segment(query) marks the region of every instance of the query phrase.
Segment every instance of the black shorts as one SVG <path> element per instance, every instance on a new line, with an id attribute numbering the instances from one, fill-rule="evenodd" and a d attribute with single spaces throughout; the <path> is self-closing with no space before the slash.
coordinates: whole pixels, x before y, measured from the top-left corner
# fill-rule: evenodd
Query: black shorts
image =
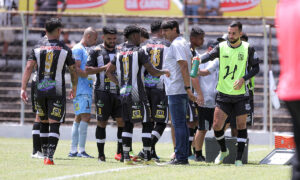
<path id="1" fill-rule="evenodd" d="M 41 120 L 45 120 L 52 119 L 60 122 L 64 122 L 65 118 L 66 101 L 65 97 L 37 97 L 37 113 L 39 116 Z"/>
<path id="2" fill-rule="evenodd" d="M 120 96 L 116 94 L 108 92 L 102 91 L 97 91 L 96 89 L 95 94 L 95 99 L 96 119 L 99 121 L 106 121 L 108 120 L 110 116 L 115 120 L 115 118 L 121 118 L 122 116 L 122 108 L 120 98 Z"/>
<path id="3" fill-rule="evenodd" d="M 150 107 L 149 103 L 145 102 L 140 102 L 136 103 L 130 102 L 122 102 L 122 115 L 123 121 L 128 122 L 128 121 L 133 123 L 142 122 L 152 122 L 151 118 L 150 117 Z"/>
<path id="4" fill-rule="evenodd" d="M 188 106 L 187 107 L 187 111 L 186 118 L 187 122 L 198 122 L 199 118 L 199 115 L 197 107 L 198 107 L 196 103 L 189 100 Z"/>
<path id="5" fill-rule="evenodd" d="M 37 104 L 36 100 L 37 96 L 36 89 L 36 81 L 32 81 L 31 84 L 31 97 L 32 109 L 33 113 L 37 113 L 37 107 L 36 103 Z"/>
<path id="6" fill-rule="evenodd" d="M 227 96 L 221 93 L 217 93 L 216 100 L 216 106 L 223 110 L 227 115 L 234 114 L 236 115 L 234 116 L 239 116 L 244 114 L 248 114 L 250 112 L 251 108 L 250 104 L 249 103 L 249 97 L 244 96 L 242 97 Z"/>
<path id="7" fill-rule="evenodd" d="M 214 112 L 215 108 L 209 108 L 201 107 L 196 108 L 198 109 L 199 117 L 198 130 L 211 130 L 212 124 L 213 124 Z"/>
<path id="8" fill-rule="evenodd" d="M 151 118 L 156 122 L 168 123 L 168 103 L 166 94 L 164 90 L 160 90 L 155 88 L 146 88 L 147 97 L 150 105 L 151 113 Z"/>

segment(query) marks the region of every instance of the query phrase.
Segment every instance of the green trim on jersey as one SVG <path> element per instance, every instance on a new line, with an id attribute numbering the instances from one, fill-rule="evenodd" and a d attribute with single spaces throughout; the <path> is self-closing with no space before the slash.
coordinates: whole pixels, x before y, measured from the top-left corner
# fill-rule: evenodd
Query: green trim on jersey
<path id="1" fill-rule="evenodd" d="M 245 84 L 242 86 L 240 90 L 234 90 L 233 86 L 235 81 L 241 78 L 245 75 L 248 58 L 248 51 L 249 43 L 245 42 L 242 41 L 242 44 L 237 48 L 232 48 L 228 46 L 227 41 L 226 41 L 219 44 L 220 49 L 220 53 L 219 57 L 220 61 L 219 70 L 219 78 L 217 88 L 218 91 L 224 94 L 231 95 L 241 95 L 246 93 Z"/>

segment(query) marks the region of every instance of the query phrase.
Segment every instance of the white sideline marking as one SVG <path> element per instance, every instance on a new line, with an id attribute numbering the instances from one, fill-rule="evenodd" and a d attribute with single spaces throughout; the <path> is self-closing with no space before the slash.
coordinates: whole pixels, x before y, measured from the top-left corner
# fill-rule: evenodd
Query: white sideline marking
<path id="1" fill-rule="evenodd" d="M 248 152 L 250 153 L 260 151 L 268 150 L 268 148 L 256 148 L 258 149 L 249 150 Z"/>
<path id="2" fill-rule="evenodd" d="M 145 167 L 146 166 L 136 166 L 134 167 L 127 167 L 121 168 L 111 169 L 100 171 L 89 172 L 80 174 L 70 175 L 62 176 L 54 178 L 44 179 L 47 180 L 61 180 L 75 178 L 86 176 L 98 174 L 100 174 L 112 172 L 116 172 L 124 170 L 133 169 Z"/>

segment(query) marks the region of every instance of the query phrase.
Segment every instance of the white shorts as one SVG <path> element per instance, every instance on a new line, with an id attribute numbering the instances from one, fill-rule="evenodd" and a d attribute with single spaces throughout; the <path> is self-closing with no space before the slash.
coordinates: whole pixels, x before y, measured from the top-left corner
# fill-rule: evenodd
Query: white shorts
<path id="1" fill-rule="evenodd" d="M 0 34 L 0 41 L 2 42 L 6 42 L 10 43 L 14 41 L 14 34 L 12 30 L 6 30 L 2 31 L 1 29 Z"/>

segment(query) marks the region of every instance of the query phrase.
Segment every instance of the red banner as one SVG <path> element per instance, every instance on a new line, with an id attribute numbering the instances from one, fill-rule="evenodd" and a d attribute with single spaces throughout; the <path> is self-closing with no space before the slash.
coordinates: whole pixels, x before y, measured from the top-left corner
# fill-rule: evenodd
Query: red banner
<path id="1" fill-rule="evenodd" d="M 253 8 L 259 4 L 260 2 L 260 0 L 221 0 L 221 11 L 226 12 L 238 11 L 242 11 L 247 10 Z"/>
<path id="2" fill-rule="evenodd" d="M 170 0 L 125 0 L 125 9 L 129 11 L 137 11 L 154 10 L 169 10 L 170 8 Z"/>
<path id="3" fill-rule="evenodd" d="M 67 0 L 67 9 L 78 9 L 95 8 L 103 5 L 109 0 Z M 62 6 L 62 5 L 59 0 L 59 6 L 57 7 L 61 8 Z"/>

